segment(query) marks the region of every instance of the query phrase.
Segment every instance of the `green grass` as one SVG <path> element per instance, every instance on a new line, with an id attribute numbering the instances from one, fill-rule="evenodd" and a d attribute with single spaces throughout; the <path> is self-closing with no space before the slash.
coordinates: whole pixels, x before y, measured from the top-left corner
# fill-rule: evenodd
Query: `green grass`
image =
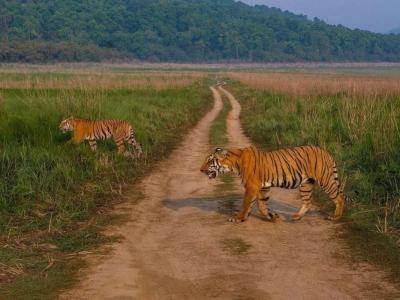
<path id="1" fill-rule="evenodd" d="M 400 268 L 399 239 L 393 235 L 386 235 L 378 233 L 371 228 L 368 223 L 357 220 L 353 221 L 350 217 L 346 222 L 343 230 L 339 233 L 339 237 L 346 241 L 352 250 L 356 258 L 382 267 L 389 272 L 391 279 L 398 284 L 400 283 Z"/>
<path id="2" fill-rule="evenodd" d="M 227 117 L 231 109 L 230 103 L 225 95 L 221 94 L 222 99 L 223 103 L 223 108 L 222 110 L 213 123 L 210 132 L 209 140 L 209 144 L 212 146 L 213 150 L 218 147 L 226 147 L 229 141 L 226 132 L 226 123 Z M 218 184 L 216 194 L 220 195 L 225 193 L 228 191 L 232 190 L 234 183 L 233 177 L 229 174 L 225 174 L 218 177 Z"/>
<path id="3" fill-rule="evenodd" d="M 107 209 L 119 195 L 126 182 L 134 182 L 158 161 L 167 155 L 178 142 L 185 131 L 196 122 L 209 107 L 209 89 L 204 83 L 197 83 L 184 88 L 156 91 L 151 89 L 129 90 L 120 89 L 110 90 L 36 90 L 14 89 L 0 90 L 0 232 L 1 236 L 0 259 L 0 298 L 23 298 L 29 295 L 38 299 L 53 298 L 61 288 L 65 288 L 74 282 L 73 275 L 83 263 L 78 257 L 73 263 L 67 262 L 63 257 L 77 252 L 91 250 L 107 242 L 114 241 L 115 237 L 106 237 L 99 232 L 102 226 L 110 222 L 110 217 L 99 214 L 99 208 Z M 78 146 L 66 144 L 69 136 L 59 132 L 58 127 L 61 120 L 71 115 L 82 118 L 97 119 L 119 118 L 130 121 L 137 133 L 137 140 L 142 144 L 145 153 L 144 158 L 138 160 L 122 157 L 116 153 L 114 144 L 110 141 L 101 143 L 97 153 L 93 153 L 87 143 Z M 56 261 L 47 269 L 49 257 Z M 48 249 L 43 245 L 52 245 Z"/>
<path id="4" fill-rule="evenodd" d="M 210 145 L 214 147 L 214 148 L 219 147 L 225 147 L 228 143 L 228 139 L 226 133 L 226 120 L 228 115 L 231 108 L 229 101 L 226 99 L 225 95 L 221 95 L 223 103 L 223 108 L 219 115 L 218 115 L 213 124 L 210 131 L 209 141 Z"/>
<path id="5" fill-rule="evenodd" d="M 75 276 L 77 271 L 85 265 L 82 260 L 76 257 L 68 259 L 60 259 L 58 255 L 53 264 L 47 269 L 49 263 L 55 256 L 47 251 L 26 251 L 19 249 L 10 249 L 9 253 L 5 254 L 3 250 L 0 255 L 2 262 L 7 260 L 9 264 L 23 264 L 23 274 L 15 277 L 9 282 L 2 282 L 0 289 L 0 294 L 2 299 L 54 299 L 59 289 L 65 287 L 72 285 L 76 280 Z M 18 261 L 15 260 L 17 251 Z"/>
<path id="6" fill-rule="evenodd" d="M 328 96 L 314 96 L 300 97 L 251 89 L 234 82 L 230 87 L 243 106 L 242 121 L 246 132 L 256 144 L 265 150 L 271 150 L 291 146 L 311 144 L 320 146 L 332 153 L 337 162 L 341 177 L 346 182 L 345 193 L 356 200 L 356 207 L 348 207 L 343 221 L 344 230 L 341 235 L 359 257 L 383 267 L 390 271 L 396 281 L 400 281 L 400 249 L 399 245 L 400 215 L 399 204 L 400 192 L 400 157 L 398 153 L 400 142 L 400 97 L 379 97 L 372 95 L 365 97 L 351 96 L 345 93 Z M 386 218 L 388 226 L 387 232 L 381 233 L 377 228 L 378 220 L 384 220 L 386 200 L 388 204 Z"/>
<path id="7" fill-rule="evenodd" d="M 222 240 L 221 245 L 222 243 L 222 248 L 227 251 L 234 255 L 241 255 L 246 253 L 251 249 L 252 245 L 248 243 L 241 238 L 234 238 L 230 239 L 226 239 Z"/>

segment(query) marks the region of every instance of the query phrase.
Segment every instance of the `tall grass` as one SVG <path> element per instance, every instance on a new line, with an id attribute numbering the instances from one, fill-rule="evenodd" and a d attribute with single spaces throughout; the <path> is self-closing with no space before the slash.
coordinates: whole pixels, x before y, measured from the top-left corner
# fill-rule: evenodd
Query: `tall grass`
<path id="1" fill-rule="evenodd" d="M 351 228 L 349 236 L 356 235 L 358 241 L 365 239 L 364 244 L 357 245 L 357 251 L 363 252 L 364 256 L 371 260 L 387 266 L 400 278 L 400 270 L 397 266 L 400 261 L 400 250 L 396 244 L 400 236 L 400 158 L 398 151 L 400 144 L 400 82 L 398 78 L 356 77 L 342 76 L 333 80 L 331 75 L 301 76 L 294 74 L 238 74 L 229 75 L 252 88 L 236 83 L 234 88 L 243 106 L 242 117 L 245 129 L 255 142 L 266 149 L 273 149 L 290 146 L 310 144 L 314 144 L 325 148 L 333 154 L 341 171 L 341 179 L 346 182 L 345 192 L 356 200 L 356 208 L 347 208 L 347 227 Z M 386 238 L 381 237 L 382 232 Z"/>
<path id="2" fill-rule="evenodd" d="M 68 219 L 78 219 L 96 206 L 96 198 L 91 198 L 87 195 L 110 189 L 111 184 L 121 181 L 122 176 L 139 174 L 144 162 L 126 159 L 115 154 L 113 142 L 104 143 L 101 154 L 93 154 L 86 145 L 74 146 L 65 143 L 70 137 L 59 132 L 58 125 L 62 119 L 71 115 L 82 118 L 95 119 L 119 118 L 130 121 L 136 130 L 138 140 L 143 146 L 147 154 L 146 161 L 151 161 L 168 151 L 178 133 L 197 119 L 198 111 L 205 107 L 204 94 L 198 84 L 186 88 L 157 91 L 152 89 L 136 91 L 123 89 L 106 91 L 100 90 L 31 90 L 11 89 L 1 90 L 0 119 L 1 158 L 0 205 L 0 227 L 3 232 L 10 229 L 19 218 L 41 216 L 29 227 L 43 225 L 51 215 L 53 226 L 64 223 Z M 28 226 L 25 221 L 20 223 L 22 227 Z"/>
<path id="3" fill-rule="evenodd" d="M 358 190 L 361 204 L 373 204 L 377 205 L 386 204 L 388 196 L 391 202 L 397 202 L 400 195 L 400 157 L 397 153 L 400 145 L 400 90 L 396 96 L 396 89 L 389 90 L 383 95 L 373 92 L 369 95 L 362 89 L 364 82 L 349 92 L 346 84 L 333 94 L 322 95 L 312 89 L 305 93 L 309 80 L 304 78 L 305 87 L 299 95 L 293 93 L 290 80 L 287 78 L 289 93 L 269 91 L 268 87 L 251 91 L 245 96 L 243 118 L 246 129 L 256 142 L 268 148 L 275 148 L 306 144 L 315 144 L 326 148 L 333 153 L 344 171 L 343 176 L 347 178 L 347 190 Z M 394 213 L 391 224 L 396 229 L 400 224 L 399 214 Z M 313 83 L 317 85 L 321 82 L 324 89 L 328 86 L 324 78 Z M 300 85 L 303 81 L 296 77 L 295 85 Z M 337 86 L 337 82 L 332 82 L 334 91 Z M 284 90 L 284 84 L 281 82 L 280 89 Z M 247 77 L 242 81 L 247 83 Z M 317 91 L 323 90 L 317 86 Z"/>
<path id="4" fill-rule="evenodd" d="M 128 89 L 151 89 L 160 90 L 168 88 L 178 88 L 186 86 L 193 83 L 203 77 L 203 74 L 149 74 L 145 75 L 131 74 L 80 74 L 58 73 L 0 73 L 0 89 L 69 89 L 94 90 Z"/>
<path id="5" fill-rule="evenodd" d="M 153 82 L 161 81 L 160 85 L 145 85 L 135 90 L 131 86 L 120 88 L 112 74 L 108 83 L 104 77 L 104 86 L 100 80 L 96 90 L 94 81 L 87 88 L 83 85 L 74 89 L 66 83 L 66 88 L 27 88 L 23 85 L 13 88 L 0 89 L 0 298 L 26 298 L 28 294 L 37 299 L 52 299 L 60 289 L 74 283 L 74 275 L 83 263 L 75 256 L 76 252 L 91 249 L 110 239 L 100 233 L 101 225 L 109 223 L 111 219 L 100 212 L 120 196 L 126 183 L 133 183 L 151 167 L 156 167 L 155 162 L 169 154 L 189 126 L 194 125 L 202 114 L 211 105 L 209 88 L 201 81 L 188 80 L 184 85 L 167 82 L 162 78 L 152 78 Z M 144 155 L 141 159 L 127 158 L 117 154 L 113 141 L 101 142 L 97 153 L 92 152 L 87 144 L 71 145 L 66 143 L 70 135 L 59 132 L 58 127 L 61 120 L 72 115 L 79 118 L 96 119 L 118 118 L 129 121 L 135 129 L 137 140 L 143 145 Z M 40 79 L 47 84 L 55 79 L 53 74 Z"/>
<path id="6" fill-rule="evenodd" d="M 332 96 L 344 94 L 350 97 L 362 97 L 375 98 L 395 96 L 400 95 L 400 78 L 397 76 L 380 76 L 364 74 L 355 75 L 333 74 L 287 73 L 255 73 L 233 72 L 226 75 L 231 78 L 239 81 L 255 89 L 299 97 L 318 96 Z"/>

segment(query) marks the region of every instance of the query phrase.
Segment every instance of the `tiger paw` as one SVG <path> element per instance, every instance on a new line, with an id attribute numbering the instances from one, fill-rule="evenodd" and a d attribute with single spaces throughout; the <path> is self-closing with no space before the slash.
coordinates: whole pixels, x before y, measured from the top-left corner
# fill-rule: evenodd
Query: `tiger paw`
<path id="1" fill-rule="evenodd" d="M 228 219 L 229 222 L 238 223 L 243 222 L 246 220 L 244 219 L 243 219 L 235 217 L 232 217 Z"/>
<path id="2" fill-rule="evenodd" d="M 292 215 L 292 220 L 297 221 L 301 219 L 303 217 L 299 214 L 297 213 Z"/>
<path id="3" fill-rule="evenodd" d="M 267 219 L 272 222 L 278 221 L 277 220 L 281 217 L 276 213 L 270 213 L 269 211 Z"/>
<path id="4" fill-rule="evenodd" d="M 326 217 L 326 219 L 332 221 L 336 221 L 340 219 L 340 217 L 331 216 L 327 216 L 329 217 Z"/>

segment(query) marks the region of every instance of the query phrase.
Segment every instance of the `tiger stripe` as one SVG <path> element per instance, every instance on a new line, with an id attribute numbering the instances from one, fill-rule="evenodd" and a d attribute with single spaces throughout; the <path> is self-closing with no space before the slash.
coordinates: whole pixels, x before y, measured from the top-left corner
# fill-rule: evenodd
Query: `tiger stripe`
<path id="1" fill-rule="evenodd" d="M 78 144 L 85 140 L 87 140 L 93 152 L 97 150 L 97 145 L 96 141 L 112 138 L 117 146 L 118 152 L 126 156 L 130 156 L 132 155 L 125 147 L 125 142 L 134 149 L 136 157 L 142 155 L 142 148 L 136 141 L 133 128 L 130 123 L 124 120 L 113 119 L 109 120 L 89 120 L 70 117 L 70 118 L 64 120 L 60 123 L 59 128 L 64 131 L 72 131 L 73 135 L 71 142 Z"/>
<path id="2" fill-rule="evenodd" d="M 336 205 L 335 214 L 329 219 L 338 220 L 343 215 L 344 201 L 348 199 L 343 193 L 339 179 L 336 164 L 332 156 L 324 149 L 314 146 L 301 146 L 267 152 L 261 151 L 254 147 L 240 149 L 226 150 L 219 148 L 212 154 L 208 156 L 200 170 L 213 179 L 220 174 L 230 172 L 235 172 L 240 176 L 246 191 L 242 209 L 235 220 L 240 221 L 246 220 L 253 205 L 256 201 L 259 210 L 262 215 L 268 217 L 269 213 L 266 203 L 269 198 L 268 194 L 270 187 L 277 187 L 289 189 L 299 188 L 302 205 L 299 211 L 293 215 L 293 219 L 300 220 L 311 207 L 312 196 L 314 185 L 318 184 L 322 189 Z"/>

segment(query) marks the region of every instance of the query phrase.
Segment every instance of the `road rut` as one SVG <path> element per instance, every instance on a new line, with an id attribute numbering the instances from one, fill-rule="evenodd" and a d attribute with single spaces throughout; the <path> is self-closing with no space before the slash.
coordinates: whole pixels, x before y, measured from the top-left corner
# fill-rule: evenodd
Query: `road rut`
<path id="1" fill-rule="evenodd" d="M 271 195 L 271 207 L 282 216 L 277 223 L 268 222 L 257 215 L 255 210 L 247 222 L 236 224 L 227 222 L 229 215 L 240 206 L 243 190 L 237 178 L 231 183 L 224 183 L 218 180 L 211 181 L 198 171 L 202 162 L 212 148 L 208 143 L 210 127 L 222 108 L 221 95 L 227 96 L 232 107 L 227 119 L 227 133 L 231 147 L 249 146 L 251 142 L 243 133 L 239 120 L 240 106 L 235 97 L 223 88 L 211 88 L 214 98 L 214 107 L 184 139 L 179 147 L 149 175 L 131 189 L 127 197 L 143 196 L 137 203 L 126 202 L 115 210 L 129 214 L 129 221 L 120 227 L 112 228 L 111 232 L 123 236 L 123 241 L 114 245 L 110 255 L 88 258 L 92 265 L 82 276 L 80 284 L 74 289 L 63 294 L 61 298 L 68 299 L 312 299 L 344 299 L 391 298 L 399 295 L 397 290 L 384 280 L 384 274 L 367 264 L 350 263 L 342 257 L 350 254 L 335 237 L 339 224 L 327 221 L 314 209 L 299 222 L 291 222 L 290 215 L 300 207 L 299 192 L 273 189 Z"/>

